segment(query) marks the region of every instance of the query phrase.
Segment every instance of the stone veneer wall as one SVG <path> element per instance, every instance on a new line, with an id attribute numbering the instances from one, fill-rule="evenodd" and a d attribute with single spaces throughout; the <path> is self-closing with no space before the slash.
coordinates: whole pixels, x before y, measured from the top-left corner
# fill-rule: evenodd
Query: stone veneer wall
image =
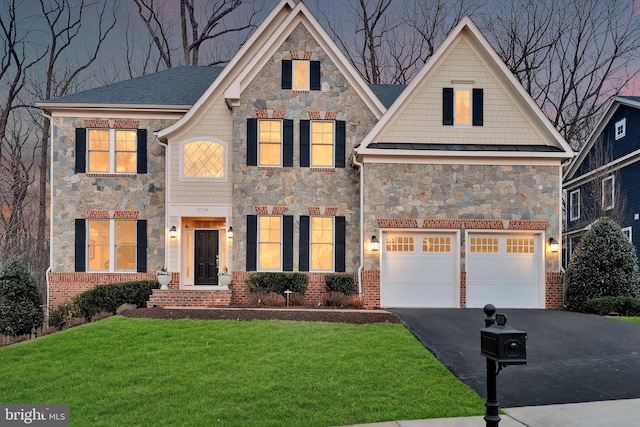
<path id="1" fill-rule="evenodd" d="M 298 271 L 299 245 L 299 216 L 318 214 L 344 216 L 346 221 L 346 271 L 354 273 L 360 264 L 359 220 L 359 182 L 358 171 L 349 166 L 349 156 L 355 144 L 359 143 L 374 125 L 375 117 L 325 53 L 303 26 L 298 26 L 242 93 L 239 107 L 234 108 L 233 169 L 234 194 L 233 199 L 234 256 L 232 271 L 246 271 L 246 216 L 258 213 L 292 215 L 294 220 L 294 271 Z M 269 118 L 292 119 L 294 123 L 294 167 L 268 168 L 247 165 L 246 118 Z M 342 120 L 346 122 L 346 148 L 347 168 L 300 168 L 299 129 L 300 121 L 311 119 Z M 281 61 L 298 58 L 321 61 L 321 91 L 297 91 L 281 89 Z"/>

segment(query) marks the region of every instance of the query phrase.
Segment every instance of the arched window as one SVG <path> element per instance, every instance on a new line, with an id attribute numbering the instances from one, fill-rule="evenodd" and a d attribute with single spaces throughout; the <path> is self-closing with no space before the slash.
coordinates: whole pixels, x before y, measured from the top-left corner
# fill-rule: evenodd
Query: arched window
<path id="1" fill-rule="evenodd" d="M 181 153 L 182 178 L 187 179 L 208 179 L 217 180 L 224 179 L 226 174 L 226 144 L 207 140 L 196 140 L 183 143 Z"/>

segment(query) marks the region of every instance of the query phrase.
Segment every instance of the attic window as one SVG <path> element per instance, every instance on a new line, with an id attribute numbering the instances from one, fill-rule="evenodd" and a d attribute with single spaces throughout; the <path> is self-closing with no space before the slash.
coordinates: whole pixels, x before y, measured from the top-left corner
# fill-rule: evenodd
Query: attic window
<path id="1" fill-rule="evenodd" d="M 281 89 L 291 89 L 297 91 L 320 90 L 320 82 L 321 76 L 320 61 L 298 60 L 282 60 Z"/>
<path id="2" fill-rule="evenodd" d="M 626 118 L 623 118 L 623 119 L 615 123 L 615 139 L 617 140 L 626 136 Z"/>

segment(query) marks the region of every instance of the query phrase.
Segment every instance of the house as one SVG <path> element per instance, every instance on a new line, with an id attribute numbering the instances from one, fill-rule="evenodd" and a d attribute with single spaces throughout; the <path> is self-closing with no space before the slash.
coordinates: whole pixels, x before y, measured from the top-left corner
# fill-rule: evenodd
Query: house
<path id="1" fill-rule="evenodd" d="M 152 277 L 164 265 L 173 273 L 169 289 L 154 291 L 149 306 L 222 306 L 247 302 L 244 280 L 254 271 L 292 271 L 309 273 L 308 302 L 322 301 L 325 273 L 343 272 L 354 275 L 367 307 L 479 307 L 489 302 L 501 307 L 559 308 L 562 304 L 560 254 L 549 251 L 548 238 L 561 239 L 561 165 L 574 153 L 510 73 L 468 17 L 463 19 L 408 87 L 367 84 L 302 2 L 282 0 L 225 67 L 189 67 L 177 68 L 38 104 L 52 119 L 52 173 L 51 266 L 48 274 L 49 306 L 54 306 L 95 284 Z M 217 273 L 227 267 L 234 277 L 230 287 L 219 285 Z"/>
<path id="2" fill-rule="evenodd" d="M 564 242 L 564 264 L 566 265 L 582 236 L 599 217 L 608 216 L 618 223 L 629 240 L 638 249 L 640 242 L 640 235 L 633 230 L 640 218 L 640 183 L 638 179 L 640 175 L 640 96 L 616 96 L 612 100 L 584 145 L 566 172 L 563 179 L 563 190 L 566 203 Z"/>

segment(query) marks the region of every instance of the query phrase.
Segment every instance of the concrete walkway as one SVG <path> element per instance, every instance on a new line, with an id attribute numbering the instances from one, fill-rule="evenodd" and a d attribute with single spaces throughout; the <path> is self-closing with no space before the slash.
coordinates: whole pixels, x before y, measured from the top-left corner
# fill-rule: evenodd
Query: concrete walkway
<path id="1" fill-rule="evenodd" d="M 626 400 L 619 400 L 595 402 L 537 406 L 529 407 L 503 408 L 504 414 L 501 415 L 500 427 L 606 427 L 610 426 L 625 427 L 632 427 L 640 425 L 640 399 L 628 399 Z M 350 427 L 478 427 L 487 425 L 482 417 L 470 417 L 418 420 L 394 421 L 346 426 Z"/>

